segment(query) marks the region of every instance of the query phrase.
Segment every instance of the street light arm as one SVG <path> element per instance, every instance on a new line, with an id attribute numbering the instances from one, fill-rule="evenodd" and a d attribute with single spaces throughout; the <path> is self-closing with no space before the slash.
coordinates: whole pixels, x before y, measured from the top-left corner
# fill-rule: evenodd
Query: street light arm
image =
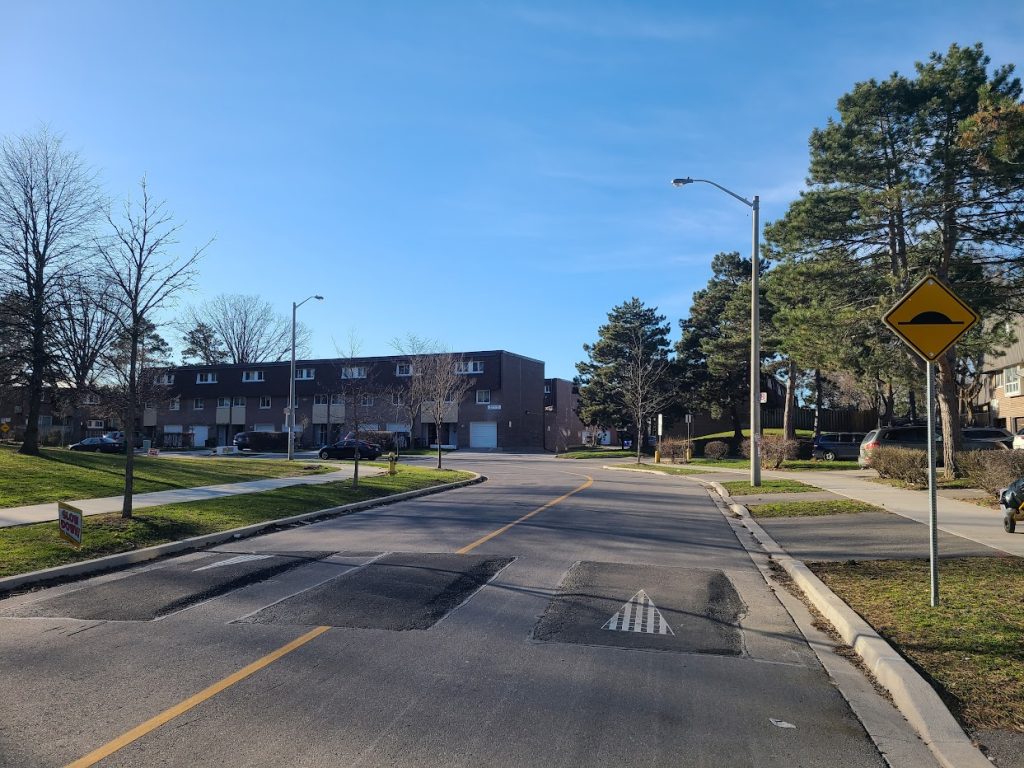
<path id="1" fill-rule="evenodd" d="M 672 182 L 673 185 L 679 187 L 686 184 L 699 182 L 706 183 L 715 187 L 752 208 L 757 208 L 757 200 L 751 201 L 735 193 L 714 181 L 702 179 L 695 179 L 687 177 L 682 179 L 674 179 Z"/>
<path id="2" fill-rule="evenodd" d="M 319 295 L 311 295 L 302 301 L 297 303 L 293 303 L 293 309 L 300 307 L 305 303 L 312 299 L 323 300 L 323 296 Z"/>

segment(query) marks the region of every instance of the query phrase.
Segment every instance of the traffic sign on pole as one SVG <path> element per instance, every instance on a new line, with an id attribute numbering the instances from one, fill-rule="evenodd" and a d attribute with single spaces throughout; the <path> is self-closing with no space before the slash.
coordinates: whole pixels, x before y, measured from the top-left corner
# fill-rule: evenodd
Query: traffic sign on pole
<path id="1" fill-rule="evenodd" d="M 964 334 L 979 321 L 979 316 L 948 287 L 934 275 L 927 275 L 912 288 L 883 318 L 887 326 L 919 355 L 927 361 L 934 361 L 945 352 Z"/>

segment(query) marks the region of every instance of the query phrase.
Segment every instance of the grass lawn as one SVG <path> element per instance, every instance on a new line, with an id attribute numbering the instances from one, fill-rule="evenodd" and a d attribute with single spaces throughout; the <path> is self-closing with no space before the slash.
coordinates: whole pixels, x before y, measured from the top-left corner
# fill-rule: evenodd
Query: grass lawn
<path id="1" fill-rule="evenodd" d="M 795 480 L 784 479 L 778 480 L 763 479 L 761 485 L 757 487 L 752 486 L 749 482 L 744 480 L 727 481 L 719 483 L 733 496 L 780 493 L 813 492 L 821 489 Z"/>
<path id="2" fill-rule="evenodd" d="M 929 608 L 929 568 L 926 560 L 902 561 L 864 561 L 848 563 L 813 563 L 809 565 L 826 584 L 870 623 L 909 660 L 929 676 L 955 714 L 970 728 L 1000 728 L 1024 733 L 1024 612 L 1024 559 L 1008 557 L 945 559 L 940 564 L 940 607 Z"/>
<path id="3" fill-rule="evenodd" d="M 123 491 L 125 458 L 121 456 L 43 448 L 39 457 L 20 455 L 13 448 L 1 447 L 0 452 L 0 477 L 5 478 L 0 488 L 0 507 L 4 507 L 120 495 Z M 267 478 L 314 474 L 333 471 L 332 467 L 316 462 L 245 458 L 208 457 L 192 458 L 149 457 L 135 456 L 135 493 L 219 484 Z"/>
<path id="4" fill-rule="evenodd" d="M 644 463 L 640 465 L 628 464 L 614 465 L 618 468 L 630 470 L 646 470 L 659 472 L 667 474 L 681 475 L 704 474 L 701 470 L 675 465 Z"/>
<path id="5" fill-rule="evenodd" d="M 557 458 L 568 459 L 602 459 L 628 457 L 635 457 L 637 453 L 633 450 L 615 449 L 596 449 L 592 450 L 585 450 L 565 452 L 557 455 Z"/>
<path id="6" fill-rule="evenodd" d="M 839 460 L 830 462 L 811 460 L 785 460 L 780 470 L 810 470 L 823 471 L 860 469 L 856 460 Z M 750 463 L 748 459 L 734 458 L 729 458 L 718 460 L 703 458 L 692 459 L 690 464 L 701 466 L 716 466 L 726 468 L 749 469 Z M 761 466 L 766 469 L 772 469 L 763 465 Z"/>
<path id="7" fill-rule="evenodd" d="M 807 516 L 819 516 L 845 514 L 853 514 L 865 512 L 884 512 L 885 510 L 876 506 L 862 502 L 848 499 L 837 499 L 826 501 L 798 501 L 763 504 L 748 506 L 751 515 L 757 518 L 765 518 Z"/>
<path id="8" fill-rule="evenodd" d="M 430 470 L 398 465 L 396 476 L 383 475 L 361 478 L 358 489 L 353 490 L 348 480 L 312 486 L 296 486 L 258 493 L 201 501 L 145 508 L 126 521 L 119 513 L 87 516 L 83 526 L 83 544 L 79 549 L 59 538 L 56 521 L 0 529 L 0 577 L 12 575 L 146 547 L 168 542 L 359 501 L 367 500 L 470 478 L 472 473 L 444 470 Z"/>

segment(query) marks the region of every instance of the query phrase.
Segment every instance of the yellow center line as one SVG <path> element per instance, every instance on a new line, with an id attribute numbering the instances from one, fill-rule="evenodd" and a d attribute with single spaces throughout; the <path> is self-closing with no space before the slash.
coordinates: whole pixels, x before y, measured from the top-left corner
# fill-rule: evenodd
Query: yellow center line
<path id="1" fill-rule="evenodd" d="M 494 531 L 480 538 L 474 542 L 457 550 L 456 554 L 466 554 L 481 545 L 500 535 L 516 525 L 563 501 L 573 495 L 589 487 L 593 484 L 593 478 L 583 474 L 587 481 L 573 490 L 551 501 Z"/>
<path id="2" fill-rule="evenodd" d="M 255 673 L 328 631 L 331 626 L 321 626 L 312 630 L 186 699 L 112 740 L 81 758 L 69 764 L 66 768 L 88 768 L 214 696 Z M 561 502 L 593 484 L 593 477 L 582 475 L 587 480 L 582 485 L 547 503 L 456 551 L 457 554 L 465 554 L 505 532 L 514 526 Z"/>
<path id="3" fill-rule="evenodd" d="M 224 690 L 239 682 L 329 630 L 330 626 L 320 626 L 283 646 L 194 695 L 184 700 L 68 765 L 67 768 L 88 768 L 180 715 L 190 710 Z"/>

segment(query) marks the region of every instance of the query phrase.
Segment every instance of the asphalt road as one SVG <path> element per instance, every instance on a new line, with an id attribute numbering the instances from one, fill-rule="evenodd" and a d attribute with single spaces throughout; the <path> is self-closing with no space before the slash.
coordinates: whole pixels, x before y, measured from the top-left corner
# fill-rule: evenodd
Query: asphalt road
<path id="1" fill-rule="evenodd" d="M 0 766 L 80 765 L 135 766 L 884 766 L 878 750 L 707 492 L 679 479 L 606 471 L 584 462 L 495 454 L 462 454 L 445 460 L 489 476 L 486 483 L 248 540 L 122 572 L 0 601 Z"/>

